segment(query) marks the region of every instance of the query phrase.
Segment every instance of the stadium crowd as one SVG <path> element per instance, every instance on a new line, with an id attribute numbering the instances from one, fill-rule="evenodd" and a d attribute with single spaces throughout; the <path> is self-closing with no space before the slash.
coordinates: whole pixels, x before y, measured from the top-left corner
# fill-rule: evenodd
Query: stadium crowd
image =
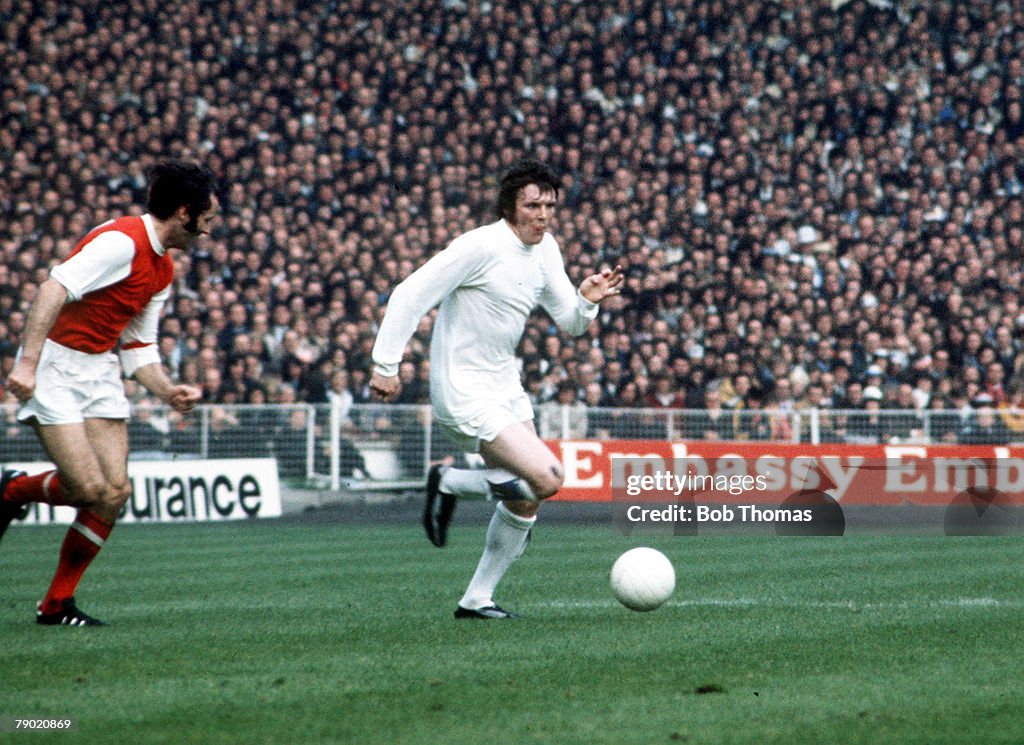
<path id="1" fill-rule="evenodd" d="M 547 160 L 563 175 L 558 237 L 573 282 L 603 263 L 622 263 L 628 274 L 623 296 L 606 303 L 588 336 L 568 341 L 542 313 L 533 317 L 521 346 L 524 381 L 541 404 L 567 383 L 591 406 L 751 409 L 804 407 L 960 410 L 977 401 L 1014 405 L 1024 402 L 1024 99 L 1024 2 L 721 0 L 526 1 L 512 5 L 484 0 L 306 0 L 131 0 L 125 3 L 0 0 L 0 381 L 10 369 L 32 294 L 53 266 L 92 225 L 141 205 L 147 168 L 164 157 L 189 157 L 209 165 L 224 183 L 223 218 L 200 253 L 182 257 L 159 345 L 174 377 L 203 385 L 210 401 L 241 402 L 368 400 L 369 351 L 391 288 L 460 232 L 490 219 L 497 176 L 524 152 Z M 421 324 L 402 369 L 404 403 L 426 401 L 429 318 Z"/>

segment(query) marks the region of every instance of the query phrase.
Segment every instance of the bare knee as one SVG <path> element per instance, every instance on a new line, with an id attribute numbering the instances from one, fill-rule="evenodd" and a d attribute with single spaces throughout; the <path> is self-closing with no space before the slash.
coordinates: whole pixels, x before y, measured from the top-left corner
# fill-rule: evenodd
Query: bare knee
<path id="1" fill-rule="evenodd" d="M 77 506 L 92 508 L 102 507 L 106 503 L 107 487 L 107 483 L 102 479 L 99 478 L 75 484 L 73 488 L 74 493 L 77 500 Z"/>
<path id="2" fill-rule="evenodd" d="M 102 479 L 98 479 L 82 485 L 78 491 L 81 501 L 84 506 L 104 512 L 118 512 L 127 501 L 131 493 L 131 486 L 128 480 L 112 483 Z"/>
<path id="3" fill-rule="evenodd" d="M 551 465 L 549 470 L 538 475 L 530 484 L 531 488 L 538 500 L 546 499 L 557 493 L 564 483 L 564 470 L 560 464 L 555 463 Z"/>
<path id="4" fill-rule="evenodd" d="M 533 477 L 528 483 L 536 500 L 506 500 L 504 504 L 508 510 L 519 517 L 530 518 L 537 514 L 540 502 L 556 494 L 564 482 L 564 471 L 560 464 L 553 464 L 549 471 Z"/>
<path id="5" fill-rule="evenodd" d="M 116 482 L 110 485 L 108 505 L 119 510 L 125 505 L 131 495 L 132 489 L 130 481 L 126 479 L 127 480 Z"/>

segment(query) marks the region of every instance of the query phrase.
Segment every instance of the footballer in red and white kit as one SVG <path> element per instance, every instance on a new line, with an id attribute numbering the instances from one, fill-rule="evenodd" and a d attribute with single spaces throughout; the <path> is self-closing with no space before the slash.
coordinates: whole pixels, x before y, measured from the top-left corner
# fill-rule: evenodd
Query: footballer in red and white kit
<path id="1" fill-rule="evenodd" d="M 87 417 L 127 419 L 129 408 L 121 380 L 121 368 L 129 379 L 143 365 L 159 362 L 156 345 L 160 311 L 168 296 L 173 273 L 173 259 L 156 236 L 152 215 L 124 217 L 94 228 L 76 247 L 66 260 L 50 272 L 66 291 L 68 297 L 44 343 L 36 373 L 36 394 L 19 409 L 19 418 L 24 421 L 34 417 L 41 425 L 81 422 Z M 120 365 L 116 356 L 120 342 Z"/>
<path id="2" fill-rule="evenodd" d="M 131 490 L 127 474 L 129 406 L 120 376 L 132 377 L 175 410 L 187 414 L 202 397 L 198 388 L 173 382 L 162 367 L 156 345 L 161 309 L 168 296 L 174 270 L 170 249 L 187 249 L 197 237 L 207 232 L 218 208 L 213 176 L 207 169 L 192 163 L 175 161 L 158 164 L 151 175 L 146 214 L 118 218 L 92 229 L 40 287 L 29 312 L 19 354 L 6 385 L 22 403 L 17 417 L 31 425 L 57 468 L 32 476 L 9 469 L 0 470 L 0 536 L 32 501 L 79 507 L 77 517 L 65 538 L 53 582 L 37 609 L 36 622 L 43 625 L 102 626 L 101 622 L 78 609 L 73 595 L 84 572 L 106 541 Z"/>

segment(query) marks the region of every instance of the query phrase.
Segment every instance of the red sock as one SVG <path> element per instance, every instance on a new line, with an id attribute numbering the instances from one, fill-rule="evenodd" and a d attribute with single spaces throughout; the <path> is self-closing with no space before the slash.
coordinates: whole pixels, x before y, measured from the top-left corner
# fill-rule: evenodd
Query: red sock
<path id="1" fill-rule="evenodd" d="M 29 476 L 21 476 L 10 481 L 7 485 L 2 496 L 3 501 L 16 504 L 25 504 L 33 502 L 42 502 L 54 505 L 64 505 L 68 504 L 61 487 L 59 474 L 56 469 L 38 474 Z"/>
<path id="2" fill-rule="evenodd" d="M 87 568 L 103 546 L 113 527 L 88 510 L 83 509 L 78 512 L 77 519 L 68 531 L 61 548 L 58 567 L 48 592 L 39 609 L 44 613 L 54 613 L 61 609 L 62 601 L 73 596 L 81 578 Z"/>

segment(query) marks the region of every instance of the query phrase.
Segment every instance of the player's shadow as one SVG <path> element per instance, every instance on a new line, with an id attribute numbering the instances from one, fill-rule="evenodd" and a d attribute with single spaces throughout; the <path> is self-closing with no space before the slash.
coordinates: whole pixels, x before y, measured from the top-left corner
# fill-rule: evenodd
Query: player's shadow
<path id="1" fill-rule="evenodd" d="M 776 536 L 841 536 L 845 534 L 846 522 L 844 513 L 838 501 L 827 493 L 814 489 L 806 489 L 795 493 L 782 502 L 777 511 L 775 526 Z"/>
<path id="2" fill-rule="evenodd" d="M 966 489 L 955 496 L 945 511 L 943 525 L 945 536 L 984 536 L 1007 535 L 1019 532 L 1022 526 L 1022 517 L 1024 513 L 1009 495 L 995 488 L 986 486 L 974 486 Z"/>

